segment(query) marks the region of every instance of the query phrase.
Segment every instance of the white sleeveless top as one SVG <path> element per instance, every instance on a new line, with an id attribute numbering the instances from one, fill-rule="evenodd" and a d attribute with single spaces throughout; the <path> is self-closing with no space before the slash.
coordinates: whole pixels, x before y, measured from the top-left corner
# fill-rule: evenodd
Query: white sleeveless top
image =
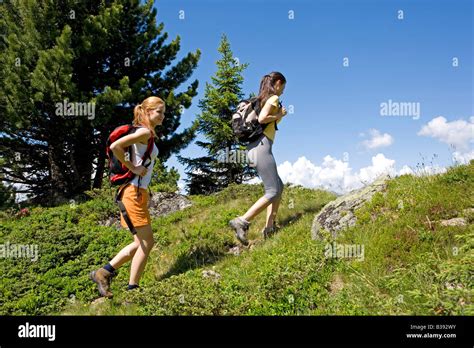
<path id="1" fill-rule="evenodd" d="M 139 187 L 142 188 L 147 189 L 150 182 L 156 158 L 159 152 L 157 146 L 153 143 L 153 148 L 150 156 L 151 160 L 150 164 L 147 168 L 147 174 L 141 178 L 140 185 Z M 132 163 L 136 166 L 142 165 L 142 159 L 145 153 L 147 148 L 147 144 L 138 143 L 132 144 Z M 139 176 L 135 174 L 135 176 L 130 183 L 135 186 L 138 186 L 138 180 Z M 149 163 L 149 158 L 145 163 Z"/>

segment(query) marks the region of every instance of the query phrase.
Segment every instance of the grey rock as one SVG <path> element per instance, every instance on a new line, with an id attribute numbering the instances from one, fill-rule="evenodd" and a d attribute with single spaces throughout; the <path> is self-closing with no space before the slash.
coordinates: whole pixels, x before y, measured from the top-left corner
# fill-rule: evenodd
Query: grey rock
<path id="1" fill-rule="evenodd" d="M 354 226 L 356 222 L 356 218 L 354 214 L 355 210 L 361 207 L 365 202 L 370 201 L 373 195 L 384 190 L 386 186 L 386 181 L 391 178 L 387 175 L 385 175 L 378 178 L 371 184 L 357 190 L 352 191 L 328 203 L 315 217 L 313 221 L 311 232 L 312 239 L 317 240 L 323 239 L 321 232 L 322 228 L 330 232 L 333 238 L 337 237 L 339 231 L 345 228 Z"/>
<path id="2" fill-rule="evenodd" d="M 149 211 L 151 215 L 157 217 L 166 215 L 172 213 L 176 211 L 182 210 L 192 205 L 191 201 L 183 195 L 175 193 L 161 192 L 153 193 L 150 204 Z"/>
<path id="3" fill-rule="evenodd" d="M 238 256 L 240 255 L 242 251 L 240 247 L 239 246 L 235 246 L 231 248 L 228 251 L 228 253 L 233 255 Z"/>
<path id="4" fill-rule="evenodd" d="M 91 306 L 97 306 L 102 304 L 106 302 L 107 299 L 105 297 L 101 297 L 99 298 L 98 298 L 91 302 Z"/>
<path id="5" fill-rule="evenodd" d="M 122 228 L 121 227 L 120 223 L 120 219 L 118 217 L 114 216 L 113 217 L 109 217 L 100 223 L 105 226 L 108 227 L 114 227 L 118 229 Z"/>
<path id="6" fill-rule="evenodd" d="M 76 296 L 73 294 L 71 294 L 68 299 L 69 303 L 74 304 L 76 301 Z"/>
<path id="7" fill-rule="evenodd" d="M 213 270 L 204 270 L 203 269 L 202 274 L 204 278 L 209 278 L 215 281 L 218 281 L 221 277 L 221 275 Z"/>
<path id="8" fill-rule="evenodd" d="M 149 208 L 150 215 L 153 217 L 158 217 L 167 215 L 176 211 L 182 210 L 192 205 L 191 201 L 185 196 L 177 193 L 160 192 L 156 192 L 152 194 L 150 201 Z M 99 224 L 109 227 L 113 226 L 118 229 L 122 228 L 120 222 L 120 214 L 117 206 L 117 214 L 109 217 L 99 222 Z"/>
<path id="9" fill-rule="evenodd" d="M 441 225 L 446 226 L 466 226 L 466 224 L 467 224 L 465 219 L 460 217 L 456 217 L 458 218 L 454 218 L 446 220 L 441 220 L 440 223 Z"/>
<path id="10" fill-rule="evenodd" d="M 474 213 L 474 208 L 467 208 L 462 211 L 465 216 L 473 215 Z"/>

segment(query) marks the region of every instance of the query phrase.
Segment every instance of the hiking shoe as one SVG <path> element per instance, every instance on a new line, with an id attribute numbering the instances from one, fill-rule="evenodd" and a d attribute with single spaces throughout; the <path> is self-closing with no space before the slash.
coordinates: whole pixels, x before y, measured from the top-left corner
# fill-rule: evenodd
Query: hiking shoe
<path id="1" fill-rule="evenodd" d="M 268 239 L 275 231 L 275 227 L 273 226 L 271 227 L 267 227 L 263 228 L 262 232 L 261 232 L 264 239 Z"/>
<path id="2" fill-rule="evenodd" d="M 110 272 L 103 268 L 91 272 L 90 275 L 90 279 L 95 282 L 98 286 L 99 293 L 103 296 L 108 298 L 112 298 L 113 294 L 109 291 L 110 287 L 111 280 L 116 274 Z"/>
<path id="3" fill-rule="evenodd" d="M 229 224 L 235 231 L 236 236 L 239 241 L 244 245 L 246 246 L 249 244 L 247 238 L 246 238 L 249 227 L 250 224 L 242 219 L 238 217 L 229 222 Z"/>
<path id="4" fill-rule="evenodd" d="M 140 289 L 140 288 L 139 286 L 135 284 L 136 285 L 129 285 L 131 284 L 128 285 L 126 290 L 129 291 L 135 290 L 136 289 Z"/>
<path id="5" fill-rule="evenodd" d="M 275 221 L 274 221 L 272 226 L 270 227 L 266 227 L 263 229 L 262 229 L 261 233 L 264 239 L 266 239 L 277 233 L 278 229 L 279 231 L 280 226 L 277 225 Z"/>

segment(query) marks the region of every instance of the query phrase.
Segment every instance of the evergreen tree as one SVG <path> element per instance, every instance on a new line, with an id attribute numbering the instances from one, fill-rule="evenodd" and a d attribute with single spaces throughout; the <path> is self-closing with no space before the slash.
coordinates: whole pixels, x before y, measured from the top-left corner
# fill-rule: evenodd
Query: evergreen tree
<path id="1" fill-rule="evenodd" d="M 204 98 L 198 103 L 202 113 L 197 117 L 198 127 L 198 133 L 204 137 L 206 141 L 196 141 L 196 144 L 204 149 L 207 155 L 196 158 L 187 158 L 179 157 L 180 162 L 186 165 L 187 183 L 187 189 L 190 194 L 206 194 L 218 191 L 233 183 L 240 183 L 255 176 L 255 170 L 247 165 L 244 158 L 245 148 L 239 144 L 234 135 L 231 126 L 231 120 L 236 107 L 243 96 L 241 85 L 243 81 L 242 73 L 249 64 L 239 64 L 238 60 L 233 56 L 227 36 L 223 35 L 218 50 L 222 57 L 216 62 L 217 72 L 211 78 L 213 83 L 206 83 Z"/>
<path id="2" fill-rule="evenodd" d="M 14 192 L 11 187 L 4 185 L 2 181 L 2 177 L 0 174 L 0 210 L 2 210 L 11 207 L 15 202 L 14 196 Z M 0 156 L 0 166 L 3 165 L 4 161 Z"/>
<path id="3" fill-rule="evenodd" d="M 153 191 L 162 192 L 179 192 L 179 188 L 178 183 L 180 176 L 179 172 L 174 168 L 169 169 L 158 159 L 154 166 L 151 178 L 150 185 Z"/>
<path id="4" fill-rule="evenodd" d="M 160 96 L 166 103 L 167 109 L 163 125 L 157 128 L 159 137 L 156 141 L 160 151 L 159 158 L 163 162 L 189 144 L 195 136 L 196 124 L 177 134 L 183 108 L 189 108 L 193 97 L 197 95 L 197 79 L 179 93 L 175 90 L 188 80 L 198 63 L 200 51 L 188 54 L 174 65 L 170 67 L 180 49 L 180 36 L 166 44 L 167 36 L 163 24 L 157 24 L 153 1 L 142 3 L 138 0 L 110 0 L 106 1 L 84 0 L 3 0 L 0 4 L 0 153 L 5 162 L 0 171 L 4 181 L 11 183 L 26 184 L 38 202 L 53 202 L 57 198 L 68 198 L 94 187 L 101 187 L 105 172 L 105 143 L 109 132 L 119 125 L 132 122 L 134 105 L 151 95 Z M 94 112 L 81 115 L 70 106 L 74 103 L 81 103 Z"/>

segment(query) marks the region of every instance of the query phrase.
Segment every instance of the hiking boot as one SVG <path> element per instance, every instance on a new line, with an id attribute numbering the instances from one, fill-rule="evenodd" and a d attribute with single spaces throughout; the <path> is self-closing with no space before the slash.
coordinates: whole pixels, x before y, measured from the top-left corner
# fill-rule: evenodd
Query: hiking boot
<path id="1" fill-rule="evenodd" d="M 247 238 L 246 238 L 249 227 L 250 224 L 242 219 L 238 217 L 229 222 L 229 224 L 235 231 L 236 236 L 239 241 L 244 245 L 246 246 L 249 244 Z"/>
<path id="2" fill-rule="evenodd" d="M 99 293 L 103 296 L 108 298 L 112 298 L 113 294 L 109 291 L 112 278 L 117 274 L 113 273 L 112 273 L 103 268 L 91 272 L 90 275 L 90 279 L 95 282 L 98 286 Z"/>
<path id="3" fill-rule="evenodd" d="M 274 227 L 266 227 L 264 228 L 263 228 L 262 232 L 261 232 L 264 239 L 268 239 L 273 233 L 274 235 L 275 229 Z"/>
<path id="4" fill-rule="evenodd" d="M 273 225 L 270 227 L 265 227 L 261 232 L 264 239 L 266 239 L 270 237 L 276 233 L 279 228 L 279 226 L 277 226 L 276 222 L 273 222 Z"/>
<path id="5" fill-rule="evenodd" d="M 136 289 L 140 289 L 140 288 L 137 284 L 131 285 L 130 284 L 128 285 L 126 290 L 129 291 L 135 290 Z"/>

